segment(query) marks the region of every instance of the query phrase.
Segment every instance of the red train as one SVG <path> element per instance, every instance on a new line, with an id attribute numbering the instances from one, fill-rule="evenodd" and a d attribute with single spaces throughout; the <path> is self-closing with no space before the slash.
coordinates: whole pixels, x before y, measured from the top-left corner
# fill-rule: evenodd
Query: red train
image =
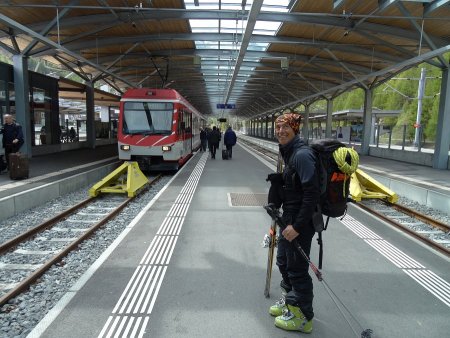
<path id="1" fill-rule="evenodd" d="M 184 98 L 177 91 L 170 89 L 157 89 L 141 88 L 129 90 L 121 97 L 118 130 L 118 141 L 119 159 L 129 161 L 137 161 L 141 170 L 145 171 L 154 170 L 176 170 L 184 164 L 192 155 L 193 151 L 200 147 L 200 139 L 199 135 L 200 129 L 205 123 L 204 117 Z"/>

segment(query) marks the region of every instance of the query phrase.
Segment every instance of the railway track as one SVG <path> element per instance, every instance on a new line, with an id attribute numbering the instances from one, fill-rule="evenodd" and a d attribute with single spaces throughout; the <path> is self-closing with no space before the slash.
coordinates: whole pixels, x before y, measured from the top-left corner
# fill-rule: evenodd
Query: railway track
<path id="1" fill-rule="evenodd" d="M 393 204 L 379 200 L 367 200 L 356 204 L 361 208 L 390 224 L 413 236 L 415 238 L 425 243 L 429 246 L 443 253 L 450 257 L 450 226 L 421 213 L 401 205 L 397 204 Z"/>
<path id="2" fill-rule="evenodd" d="M 11 299 L 24 291 L 41 276 L 56 263 L 61 261 L 70 252 L 77 249 L 80 244 L 91 236 L 103 225 L 112 219 L 136 197 L 129 198 L 125 196 L 111 195 L 100 195 L 102 196 L 89 198 L 15 237 L 5 242 L 0 245 L 0 270 L 14 272 L 9 274 L 3 273 L 0 282 L 0 307 L 5 304 Z M 141 192 L 145 190 L 157 181 L 162 176 L 158 174 Z M 27 264 L 22 264 L 24 255 L 27 255 Z"/>
<path id="3" fill-rule="evenodd" d="M 450 257 L 450 226 L 430 217 L 400 204 L 392 204 L 376 199 L 370 199 L 356 204 L 368 212 L 418 239 L 433 248 L 443 253 Z M 270 161 L 276 164 L 276 154 L 272 151 L 255 145 L 249 142 L 244 141 L 245 145 L 253 149 Z"/>

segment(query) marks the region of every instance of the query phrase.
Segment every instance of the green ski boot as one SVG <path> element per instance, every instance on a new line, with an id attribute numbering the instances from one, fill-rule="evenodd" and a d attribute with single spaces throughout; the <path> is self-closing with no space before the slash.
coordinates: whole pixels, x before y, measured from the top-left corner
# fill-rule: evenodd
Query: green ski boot
<path id="1" fill-rule="evenodd" d="M 283 309 L 287 309 L 286 305 L 285 304 L 285 298 L 288 292 L 285 288 L 281 287 L 281 298 L 273 305 L 269 308 L 269 311 L 270 315 L 277 317 L 283 314 Z"/>
<path id="2" fill-rule="evenodd" d="M 296 307 L 288 304 L 287 307 L 283 310 L 283 314 L 275 318 L 274 324 L 278 327 L 285 330 L 292 331 L 299 331 L 305 333 L 312 333 L 312 320 L 308 321 L 302 312 L 299 307 Z"/>
<path id="3" fill-rule="evenodd" d="M 283 314 L 283 310 L 287 308 L 285 304 L 285 298 L 283 295 L 276 303 L 269 308 L 269 311 L 270 315 L 275 316 L 275 317 L 280 316 Z"/>

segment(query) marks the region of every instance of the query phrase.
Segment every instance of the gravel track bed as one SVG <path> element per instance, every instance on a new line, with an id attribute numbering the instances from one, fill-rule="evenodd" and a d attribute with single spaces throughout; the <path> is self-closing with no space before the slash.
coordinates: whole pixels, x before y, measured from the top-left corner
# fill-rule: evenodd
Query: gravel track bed
<path id="1" fill-rule="evenodd" d="M 130 203 L 119 215 L 99 229 L 94 236 L 81 244 L 77 250 L 71 253 L 61 262 L 56 264 L 44 275 L 26 292 L 10 300 L 9 303 L 0 308 L 0 337 L 17 338 L 26 336 L 71 287 L 120 234 L 132 220 L 172 177 L 164 176 L 146 192 Z M 74 193 L 61 197 L 14 217 L 0 222 L 0 244 L 15 237 L 26 230 L 32 228 L 46 219 L 54 216 L 86 198 L 89 186 Z M 32 264 L 32 255 L 11 255 L 11 262 Z M 18 270 L 8 270 L 8 283 L 12 280 L 20 280 L 26 272 Z M 21 249 L 32 250 L 55 250 L 60 247 L 60 243 L 53 243 L 51 247 L 40 248 L 32 247 L 21 247 Z M 92 210 L 92 213 L 108 212 L 111 205 L 105 205 L 103 210 L 99 209 Z M 67 227 L 73 227 L 73 223 L 67 222 Z M 0 284 L 4 278 L 0 277 Z M 99 203 L 97 207 L 103 207 Z"/>

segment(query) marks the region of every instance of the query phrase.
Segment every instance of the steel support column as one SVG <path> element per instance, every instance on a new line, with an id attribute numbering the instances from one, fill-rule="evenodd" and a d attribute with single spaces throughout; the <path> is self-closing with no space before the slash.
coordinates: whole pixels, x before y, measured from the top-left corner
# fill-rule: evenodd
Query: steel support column
<path id="1" fill-rule="evenodd" d="M 20 149 L 21 152 L 26 154 L 30 159 L 32 155 L 31 146 L 32 142 L 31 137 L 31 120 L 30 111 L 29 84 L 28 61 L 27 57 L 20 55 L 13 55 L 13 65 L 15 97 L 15 120 L 22 126 L 24 138 L 24 143 Z"/>
<path id="2" fill-rule="evenodd" d="M 303 138 L 308 144 L 309 134 L 309 105 L 304 105 L 305 109 L 305 112 L 303 118 L 303 129 L 302 127 L 303 133 Z"/>
<path id="3" fill-rule="evenodd" d="M 371 137 L 372 123 L 372 89 L 365 89 L 364 105 L 363 120 L 363 133 L 361 147 L 361 155 L 369 155 L 369 149 Z"/>
<path id="4" fill-rule="evenodd" d="M 272 114 L 271 117 L 271 126 L 272 128 L 271 139 L 275 139 L 275 114 Z"/>
<path id="5" fill-rule="evenodd" d="M 433 161 L 433 168 L 440 169 L 448 169 L 448 165 L 450 142 L 450 134 L 449 130 L 450 122 L 450 83 L 449 68 L 443 70 L 442 74 L 441 91 L 439 108 L 436 135 L 435 149 Z"/>
<path id="6" fill-rule="evenodd" d="M 86 82 L 86 121 L 87 143 L 88 147 L 94 149 L 95 147 L 96 136 L 95 127 L 95 120 L 94 97 L 94 84 L 91 82 Z"/>
<path id="7" fill-rule="evenodd" d="M 332 136 L 332 119 L 333 105 L 333 101 L 331 98 L 327 98 L 327 111 L 326 124 L 325 137 L 327 138 L 331 138 Z"/>
<path id="8" fill-rule="evenodd" d="M 269 139 L 268 132 L 269 116 L 266 116 L 265 121 L 265 136 L 266 140 L 268 137 Z"/>

